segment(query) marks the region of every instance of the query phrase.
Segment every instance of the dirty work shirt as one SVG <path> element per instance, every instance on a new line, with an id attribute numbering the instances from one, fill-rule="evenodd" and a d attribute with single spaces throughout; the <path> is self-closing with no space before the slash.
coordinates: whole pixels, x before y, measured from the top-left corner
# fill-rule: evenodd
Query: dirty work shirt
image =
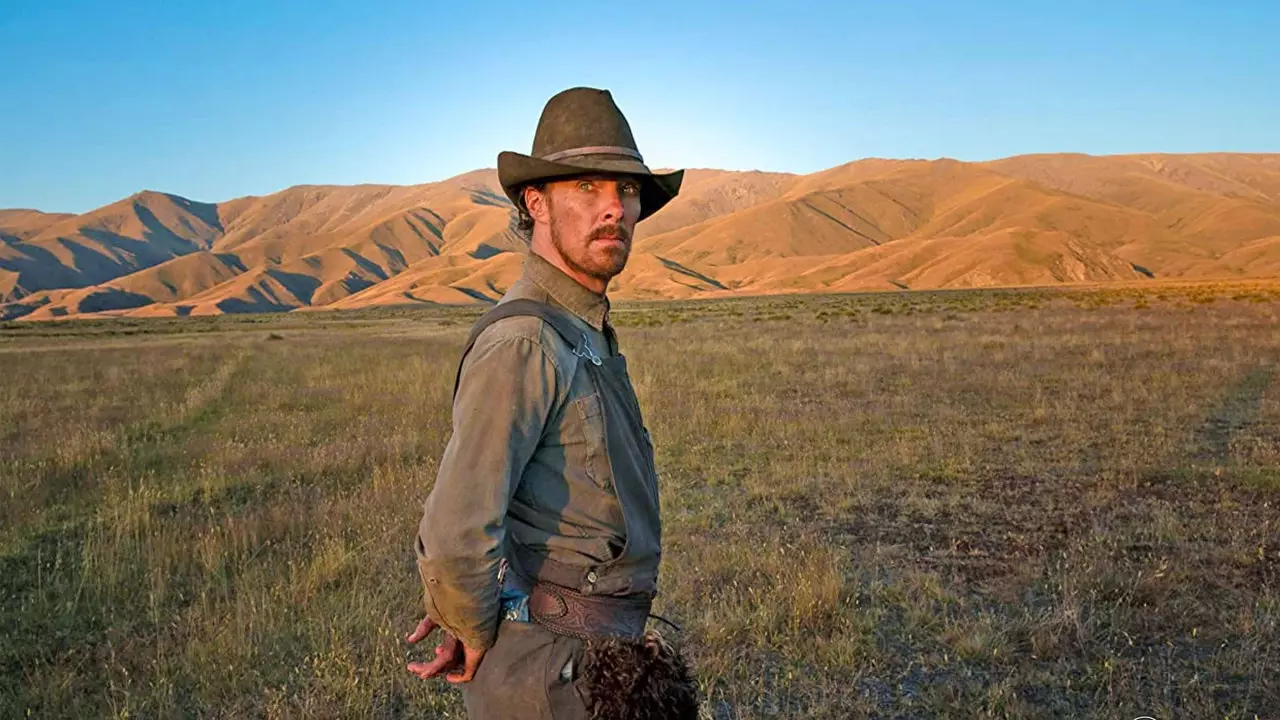
<path id="1" fill-rule="evenodd" d="M 582 566 L 607 562 L 621 554 L 627 542 L 623 513 L 613 488 L 600 399 L 572 347 L 539 317 L 517 316 L 499 320 L 482 332 L 463 363 L 453 409 L 453 432 L 443 456 L 436 483 L 425 504 L 416 544 L 428 615 L 469 647 L 487 649 L 494 643 L 499 617 L 498 571 L 506 543 L 513 541 L 561 563 Z M 501 300 L 530 299 L 567 309 L 600 356 L 617 355 L 606 297 L 592 292 L 532 252 L 526 257 L 523 274 Z"/>

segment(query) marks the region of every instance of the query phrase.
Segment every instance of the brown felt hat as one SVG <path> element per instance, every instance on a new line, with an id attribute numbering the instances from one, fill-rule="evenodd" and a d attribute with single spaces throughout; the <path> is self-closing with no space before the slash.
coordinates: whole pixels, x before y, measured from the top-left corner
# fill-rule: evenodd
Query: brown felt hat
<path id="1" fill-rule="evenodd" d="M 656 212 L 678 194 L 684 170 L 661 174 L 654 174 L 644 163 L 626 119 L 607 90 L 579 87 L 563 91 L 552 97 L 544 108 L 535 133 L 531 156 L 504 150 L 497 156 L 499 182 L 514 205 L 523 207 L 523 189 L 527 184 L 595 173 L 618 173 L 636 176 L 641 181 L 641 221 Z"/>

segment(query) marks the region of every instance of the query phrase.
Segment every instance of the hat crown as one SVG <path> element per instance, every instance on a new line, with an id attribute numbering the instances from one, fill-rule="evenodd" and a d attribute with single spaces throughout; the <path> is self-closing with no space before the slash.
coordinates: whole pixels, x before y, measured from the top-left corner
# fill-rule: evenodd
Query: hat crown
<path id="1" fill-rule="evenodd" d="M 552 97 L 545 105 L 534 136 L 532 151 L 533 157 L 544 157 L 581 148 L 608 147 L 625 148 L 638 154 L 638 149 L 628 122 L 614 101 L 609 91 L 584 87 L 565 90 Z"/>

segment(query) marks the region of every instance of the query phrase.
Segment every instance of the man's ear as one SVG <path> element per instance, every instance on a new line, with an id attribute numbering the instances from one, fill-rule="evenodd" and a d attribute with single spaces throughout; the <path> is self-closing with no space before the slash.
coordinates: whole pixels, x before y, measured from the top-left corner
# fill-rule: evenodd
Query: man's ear
<path id="1" fill-rule="evenodd" d="M 541 221 L 546 221 L 547 209 L 547 200 L 544 192 L 531 185 L 527 186 L 523 189 L 523 197 L 524 203 L 529 215 L 536 220 Z"/>

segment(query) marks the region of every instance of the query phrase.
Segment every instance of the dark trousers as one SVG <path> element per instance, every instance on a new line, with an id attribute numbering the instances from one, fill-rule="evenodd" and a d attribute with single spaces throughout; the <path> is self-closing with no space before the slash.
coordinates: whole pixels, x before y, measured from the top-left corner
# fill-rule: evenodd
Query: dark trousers
<path id="1" fill-rule="evenodd" d="M 585 646 L 584 641 L 555 634 L 536 623 L 505 621 L 500 625 L 496 642 L 486 653 L 474 679 L 461 687 L 469 720 L 588 720 L 588 715 L 577 680 Z M 566 681 L 564 668 L 571 662 L 571 678 Z"/>

